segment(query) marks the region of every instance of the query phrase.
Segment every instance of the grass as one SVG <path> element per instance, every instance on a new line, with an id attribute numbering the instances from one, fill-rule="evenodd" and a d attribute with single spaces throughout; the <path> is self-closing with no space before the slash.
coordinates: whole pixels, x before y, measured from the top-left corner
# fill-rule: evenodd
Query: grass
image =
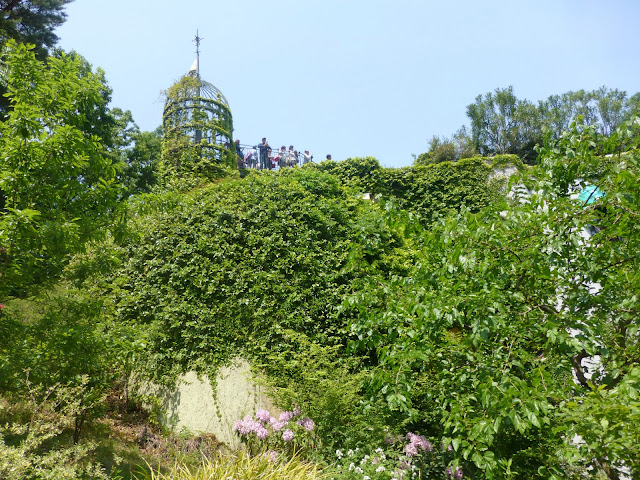
<path id="1" fill-rule="evenodd" d="M 140 480 L 211 480 L 216 479 L 253 480 L 257 479 L 266 480 L 318 480 L 328 478 L 321 471 L 318 465 L 306 462 L 296 457 L 290 459 L 284 458 L 278 458 L 272 459 L 265 455 L 251 456 L 246 452 L 240 451 L 233 454 L 217 454 L 210 459 L 206 457 L 200 465 L 194 467 L 184 463 L 178 463 L 170 470 L 166 472 L 159 472 L 152 469 L 150 473 L 145 473 L 136 478 Z"/>

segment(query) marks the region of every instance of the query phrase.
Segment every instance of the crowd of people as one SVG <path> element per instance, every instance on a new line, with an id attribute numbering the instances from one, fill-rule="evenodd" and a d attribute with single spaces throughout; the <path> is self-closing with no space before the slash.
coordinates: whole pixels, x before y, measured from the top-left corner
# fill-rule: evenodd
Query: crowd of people
<path id="1" fill-rule="evenodd" d="M 268 143 L 266 138 L 262 138 L 262 142 L 257 145 L 244 145 L 240 144 L 240 140 L 236 140 L 235 145 L 236 151 L 238 158 L 238 169 L 244 168 L 264 170 L 269 170 L 299 166 L 313 162 L 313 155 L 309 150 L 305 150 L 304 153 L 300 153 L 291 145 L 287 150 L 286 146 L 281 146 L 279 150 L 273 150 Z M 330 154 L 326 158 L 331 159 Z"/>

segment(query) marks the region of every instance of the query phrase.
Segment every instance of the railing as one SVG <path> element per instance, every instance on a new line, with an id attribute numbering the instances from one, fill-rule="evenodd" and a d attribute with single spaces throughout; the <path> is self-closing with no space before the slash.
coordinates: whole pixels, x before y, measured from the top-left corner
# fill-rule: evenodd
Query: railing
<path id="1" fill-rule="evenodd" d="M 256 169 L 258 170 L 265 169 L 269 170 L 299 166 L 313 162 L 313 154 L 307 151 L 300 153 L 295 150 L 274 150 L 267 146 L 266 148 L 259 145 L 236 144 L 240 147 L 243 168 Z"/>

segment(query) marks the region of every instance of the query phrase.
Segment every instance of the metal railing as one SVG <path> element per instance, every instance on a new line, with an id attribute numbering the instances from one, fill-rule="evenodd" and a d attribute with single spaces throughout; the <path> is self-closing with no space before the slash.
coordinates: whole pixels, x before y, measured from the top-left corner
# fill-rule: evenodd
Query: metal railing
<path id="1" fill-rule="evenodd" d="M 239 144 L 242 155 L 242 164 L 244 168 L 261 170 L 266 169 L 270 170 L 298 166 L 313 162 L 313 154 L 306 151 L 302 153 L 295 150 L 274 150 L 270 147 L 261 147 L 261 145 L 255 145 Z"/>

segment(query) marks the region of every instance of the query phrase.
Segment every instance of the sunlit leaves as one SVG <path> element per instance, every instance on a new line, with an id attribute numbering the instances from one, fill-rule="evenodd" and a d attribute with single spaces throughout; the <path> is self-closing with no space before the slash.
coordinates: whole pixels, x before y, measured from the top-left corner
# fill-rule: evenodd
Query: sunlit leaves
<path id="1" fill-rule="evenodd" d="M 114 181 L 116 169 L 106 150 L 101 136 L 109 132 L 111 119 L 106 108 L 109 92 L 100 72 L 93 74 L 79 56 L 59 53 L 45 64 L 37 60 L 28 48 L 11 42 L 2 53 L 6 68 L 5 80 L 12 109 L 0 126 L 0 234 L 2 241 L 0 272 L 0 292 L 22 293 L 24 288 L 56 275 L 70 252 L 76 251 L 89 239 L 94 237 L 107 223 L 117 197 L 117 187 Z"/>

